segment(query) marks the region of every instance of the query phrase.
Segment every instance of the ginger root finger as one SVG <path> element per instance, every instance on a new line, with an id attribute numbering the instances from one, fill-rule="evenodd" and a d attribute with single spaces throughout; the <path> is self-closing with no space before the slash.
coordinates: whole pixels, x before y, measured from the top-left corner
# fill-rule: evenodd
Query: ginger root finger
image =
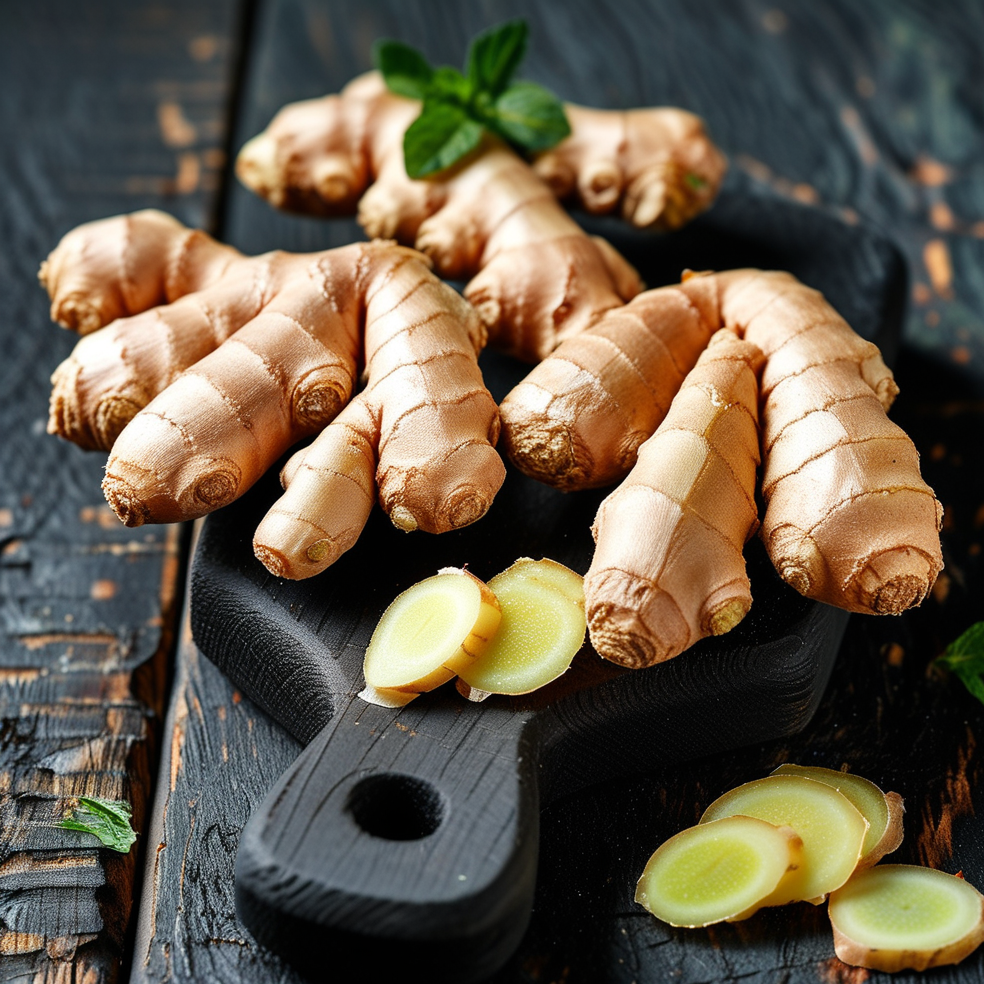
<path id="1" fill-rule="evenodd" d="M 591 642 L 602 657 L 629 667 L 646 666 L 671 658 L 705 636 L 727 632 L 746 615 L 752 600 L 742 553 L 743 546 L 758 524 L 754 499 L 756 468 L 759 460 L 757 422 L 757 374 L 762 362 L 762 352 L 727 329 L 718 332 L 685 380 L 660 427 L 640 449 L 638 459 L 625 481 L 601 504 L 593 529 L 597 548 L 584 583 Z"/>
<path id="2" fill-rule="evenodd" d="M 231 262 L 240 256 L 236 250 L 220 244 L 200 230 L 191 230 L 164 212 L 149 209 L 80 225 L 65 235 L 40 268 L 39 279 L 51 298 L 51 319 L 83 335 L 97 330 L 118 318 L 133 315 L 201 289 L 218 280 Z"/>
<path id="3" fill-rule="evenodd" d="M 716 195 L 727 166 L 725 158 L 709 138 L 701 118 L 677 108 L 651 108 L 622 111 L 593 109 L 569 104 L 565 107 L 573 133 L 556 147 L 538 156 L 533 167 L 560 199 L 571 198 L 592 213 L 607 213 L 619 208 L 624 218 L 638 227 L 677 229 L 709 206 Z"/>
<path id="4" fill-rule="evenodd" d="M 524 161 L 498 140 L 488 137 L 480 153 L 438 177 L 416 182 L 407 176 L 403 164 L 402 136 L 419 111 L 419 103 L 389 93 L 378 73 L 369 73 L 351 82 L 339 95 L 287 106 L 275 117 L 268 129 L 243 146 L 236 164 L 240 180 L 276 206 L 320 214 L 350 214 L 358 200 L 358 217 L 369 236 L 393 237 L 430 255 L 438 275 L 458 279 L 482 278 L 465 289 L 475 301 L 488 330 L 491 344 L 530 362 L 543 358 L 564 335 L 595 321 L 604 311 L 621 305 L 642 288 L 636 273 L 614 249 L 603 251 L 565 212 L 547 187 Z M 513 281 L 518 277 L 535 286 L 536 297 L 528 303 Z"/>
<path id="5" fill-rule="evenodd" d="M 456 293 L 432 278 L 417 261 L 401 265 L 367 300 L 365 341 L 367 365 L 367 387 L 309 447 L 292 457 L 281 475 L 286 491 L 257 528 L 253 550 L 269 569 L 286 578 L 307 577 L 322 571 L 355 543 L 376 497 L 398 528 L 438 533 L 468 525 L 485 514 L 505 476 L 504 466 L 494 447 L 499 428 L 497 408 L 485 389 L 475 356 L 483 335 L 474 312 Z"/>
<path id="6" fill-rule="evenodd" d="M 623 307 L 609 312 L 594 327 L 564 342 L 551 356 L 539 364 L 507 396 L 501 406 L 505 450 L 521 471 L 557 488 L 568 491 L 605 485 L 623 478 L 632 467 L 641 444 L 651 436 L 665 416 L 674 395 L 721 323 L 716 285 L 712 280 L 694 277 L 685 283 L 644 292 Z"/>
<path id="7" fill-rule="evenodd" d="M 766 508 L 760 533 L 778 573 L 801 594 L 857 613 L 896 614 L 923 600 L 943 566 L 939 536 L 943 509 L 920 474 L 918 452 L 909 437 L 885 415 L 898 389 L 876 346 L 857 335 L 820 294 L 783 272 L 737 271 L 717 275 L 725 298 L 721 308 L 729 322 L 744 326 L 745 337 L 766 352 L 762 383 L 763 468 L 762 493 Z"/>

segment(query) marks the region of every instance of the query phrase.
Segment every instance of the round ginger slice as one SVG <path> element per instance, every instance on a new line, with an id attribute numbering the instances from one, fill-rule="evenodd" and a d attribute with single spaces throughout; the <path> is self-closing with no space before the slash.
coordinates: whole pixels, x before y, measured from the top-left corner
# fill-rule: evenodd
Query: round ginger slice
<path id="1" fill-rule="evenodd" d="M 471 700 L 480 700 L 493 693 L 511 695 L 528 693 L 549 683 L 564 673 L 583 644 L 586 630 L 583 577 L 553 560 L 522 558 L 490 580 L 488 586 L 494 593 L 501 607 L 502 615 L 499 629 L 482 656 L 459 672 L 458 690 Z"/>
<path id="2" fill-rule="evenodd" d="M 801 838 L 790 827 L 777 827 L 760 819 L 744 816 L 731 816 L 686 829 L 664 842 L 651 857 L 637 885 L 635 900 L 658 918 L 672 926 L 694 928 L 724 921 L 736 921 L 752 915 L 799 867 L 803 844 Z"/>
<path id="3" fill-rule="evenodd" d="M 921 971 L 933 967 L 958 963 L 976 949 L 984 939 L 984 896 L 961 878 L 933 869 L 908 865 L 887 864 L 870 868 L 860 873 L 830 896 L 828 911 L 833 929 L 835 953 L 846 964 L 889 972 L 910 969 Z"/>
<path id="4" fill-rule="evenodd" d="M 500 609 L 495 596 L 488 586 L 465 570 L 445 567 L 436 575 L 415 584 L 398 596 L 383 614 L 372 635 L 364 660 L 364 672 L 367 688 L 361 696 L 372 702 L 398 706 L 450 680 L 483 652 L 499 626 Z"/>
<path id="5" fill-rule="evenodd" d="M 803 900 L 819 904 L 829 893 L 844 884 L 857 867 L 869 823 L 844 795 L 830 785 L 796 775 L 773 775 L 742 785 L 722 795 L 709 806 L 700 820 L 702 824 L 739 814 L 758 818 L 778 826 L 790 826 L 803 840 L 802 864 L 790 878 L 782 882 L 762 904 L 772 906 Z"/>
<path id="6" fill-rule="evenodd" d="M 860 776 L 826 768 L 805 766 L 787 763 L 774 770 L 773 775 L 798 775 L 831 785 L 847 797 L 869 823 L 858 865 L 859 869 L 870 867 L 898 848 L 903 839 L 903 821 L 904 807 L 902 797 L 894 792 L 885 793 L 874 783 Z"/>

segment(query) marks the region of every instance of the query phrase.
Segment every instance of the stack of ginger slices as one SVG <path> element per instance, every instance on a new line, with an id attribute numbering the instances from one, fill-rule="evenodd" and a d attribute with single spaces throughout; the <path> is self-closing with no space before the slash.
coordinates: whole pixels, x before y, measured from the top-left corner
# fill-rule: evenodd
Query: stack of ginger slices
<path id="1" fill-rule="evenodd" d="M 760 908 L 804 900 L 818 905 L 827 899 L 836 955 L 847 964 L 885 971 L 916 970 L 960 962 L 984 941 L 984 896 L 960 877 L 924 867 L 897 864 L 875 865 L 902 842 L 902 798 L 859 776 L 821 768 L 787 764 L 768 776 L 728 791 L 709 806 L 697 825 L 672 836 L 652 855 L 637 885 L 636 901 L 669 925 L 693 928 L 748 918 Z"/>

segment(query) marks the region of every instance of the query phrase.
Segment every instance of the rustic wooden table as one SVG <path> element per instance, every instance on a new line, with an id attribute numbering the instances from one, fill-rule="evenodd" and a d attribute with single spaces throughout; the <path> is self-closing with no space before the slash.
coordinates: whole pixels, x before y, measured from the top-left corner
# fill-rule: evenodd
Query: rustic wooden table
<path id="1" fill-rule="evenodd" d="M 39 0 L 0 6 L 0 297 L 4 298 L 0 374 L 0 981 L 297 981 L 295 973 L 252 941 L 235 914 L 232 872 L 239 832 L 254 807 L 300 747 L 229 684 L 193 646 L 181 616 L 189 530 L 120 527 L 99 496 L 101 460 L 44 434 L 49 373 L 71 349 L 72 339 L 49 322 L 35 270 L 62 234 L 78 222 L 146 206 L 160 207 L 249 251 L 325 248 L 361 237 L 356 225 L 279 216 L 235 183 L 229 164 L 234 151 L 286 102 L 336 89 L 367 65 L 371 40 L 397 35 L 442 61 L 459 62 L 467 38 L 486 25 L 523 12 L 534 36 L 526 73 L 574 101 L 598 105 L 677 104 L 702 114 L 732 162 L 729 189 L 753 195 L 764 189 L 888 231 L 908 259 L 911 280 L 895 416 L 922 450 L 924 473 L 945 506 L 945 572 L 923 608 L 898 619 L 852 619 L 826 695 L 809 727 L 797 736 L 672 769 L 657 764 L 640 780 L 605 783 L 556 803 L 543 812 L 536 905 L 526 938 L 494 982 L 813 982 L 869 979 L 835 960 L 824 910 L 802 905 L 711 931 L 671 932 L 631 903 L 633 883 L 655 844 L 696 817 L 718 792 L 789 760 L 854 770 L 905 795 L 908 805 L 899 860 L 958 870 L 984 888 L 984 823 L 980 819 L 984 708 L 931 663 L 947 642 L 984 615 L 981 542 L 984 531 L 984 7 L 975 2 L 680 0 L 620 3 L 417 0 L 210 0 L 113 0 L 96 5 Z M 94 839 L 53 827 L 69 797 L 81 794 L 129 799 L 140 838 L 127 857 L 101 849 Z M 984 950 L 934 978 L 968 983 L 984 977 Z M 349 974 L 326 952 L 326 968 Z"/>

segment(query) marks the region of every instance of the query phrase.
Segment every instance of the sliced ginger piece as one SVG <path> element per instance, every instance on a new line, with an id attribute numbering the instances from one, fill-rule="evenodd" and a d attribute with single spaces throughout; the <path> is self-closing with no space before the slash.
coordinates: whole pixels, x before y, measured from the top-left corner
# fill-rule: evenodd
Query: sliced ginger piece
<path id="1" fill-rule="evenodd" d="M 436 575 L 415 584 L 398 596 L 382 615 L 366 650 L 364 673 L 367 686 L 360 696 L 371 702 L 395 707 L 448 681 L 482 654 L 499 626 L 500 608 L 495 596 L 488 586 L 465 570 L 445 567 Z"/>
<path id="2" fill-rule="evenodd" d="M 774 770 L 773 775 L 798 775 L 831 785 L 847 797 L 869 824 L 857 868 L 867 868 L 878 862 L 881 858 L 897 849 L 903 840 L 903 822 L 904 807 L 902 797 L 894 792 L 885 793 L 874 783 L 860 776 L 826 768 L 805 766 L 787 763 Z"/>
<path id="3" fill-rule="evenodd" d="M 481 700 L 492 693 L 514 695 L 528 693 L 549 683 L 564 673 L 583 644 L 586 628 L 583 582 L 581 575 L 552 560 L 523 558 L 490 580 L 488 586 L 494 592 L 502 610 L 501 625 L 484 654 L 459 672 L 458 690 L 471 700 Z"/>
<path id="4" fill-rule="evenodd" d="M 700 820 L 701 824 L 739 814 L 759 818 L 775 825 L 792 827 L 804 841 L 802 863 L 793 876 L 783 882 L 760 904 L 771 906 L 804 900 L 820 904 L 828 893 L 844 884 L 857 867 L 869 823 L 847 798 L 831 785 L 795 775 L 772 775 L 740 786 L 722 795 L 709 806 Z"/>
<path id="5" fill-rule="evenodd" d="M 745 816 L 730 816 L 683 830 L 662 844 L 651 857 L 637 885 L 635 900 L 658 918 L 673 926 L 695 928 L 723 921 L 735 921 L 750 916 L 780 889 L 800 868 L 803 845 L 801 837 L 788 826 L 778 827 L 761 819 Z"/>
<path id="6" fill-rule="evenodd" d="M 933 869 L 916 866 L 891 864 L 877 866 L 860 873 L 830 896 L 829 913 L 833 929 L 835 951 L 839 959 L 851 965 L 891 972 L 907 969 L 920 970 L 960 962 L 984 941 L 984 896 L 961 878 Z"/>

